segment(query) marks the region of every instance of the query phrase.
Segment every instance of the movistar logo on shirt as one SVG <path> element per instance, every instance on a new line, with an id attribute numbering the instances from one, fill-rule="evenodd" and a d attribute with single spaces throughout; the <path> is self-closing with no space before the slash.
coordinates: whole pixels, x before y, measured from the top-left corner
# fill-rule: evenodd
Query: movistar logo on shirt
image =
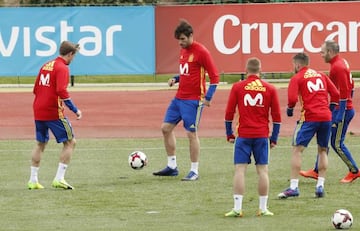
<path id="1" fill-rule="evenodd" d="M 264 87 L 260 80 L 256 79 L 258 80 L 255 80 L 249 83 L 245 86 L 245 90 L 256 91 L 261 91 L 265 92 L 266 91 L 266 87 Z"/>
<path id="2" fill-rule="evenodd" d="M 255 97 L 253 98 L 249 93 L 244 96 L 244 105 L 247 106 L 254 106 L 261 107 L 265 106 L 263 105 L 263 101 L 264 101 L 262 93 L 257 93 Z"/>
<path id="3" fill-rule="evenodd" d="M 316 80 L 314 84 L 313 82 L 309 80 L 307 83 L 307 87 L 310 93 L 312 93 L 314 91 L 320 91 L 320 90 L 324 91 L 325 89 L 323 81 L 319 78 L 317 79 Z"/>

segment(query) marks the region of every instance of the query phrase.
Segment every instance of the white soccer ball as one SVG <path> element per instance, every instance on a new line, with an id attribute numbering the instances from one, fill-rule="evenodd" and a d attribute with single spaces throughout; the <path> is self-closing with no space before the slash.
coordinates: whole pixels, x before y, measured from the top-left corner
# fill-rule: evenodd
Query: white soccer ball
<path id="1" fill-rule="evenodd" d="M 336 229 L 348 229 L 352 226 L 353 222 L 353 217 L 351 213 L 348 210 L 344 209 L 339 209 L 337 210 L 336 210 L 331 219 L 332 224 L 333 224 Z"/>
<path id="2" fill-rule="evenodd" d="M 148 159 L 147 161 L 147 157 L 144 152 L 139 151 L 135 151 L 131 153 L 130 154 L 128 160 L 130 167 L 136 170 L 142 169 L 143 167 L 147 165 Z"/>

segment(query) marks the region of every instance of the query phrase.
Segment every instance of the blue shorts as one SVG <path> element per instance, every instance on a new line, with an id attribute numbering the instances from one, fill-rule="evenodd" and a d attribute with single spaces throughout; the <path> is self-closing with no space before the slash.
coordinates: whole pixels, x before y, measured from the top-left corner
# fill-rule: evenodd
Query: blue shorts
<path id="1" fill-rule="evenodd" d="M 331 121 L 321 122 L 309 122 L 305 121 L 301 122 L 298 121 L 295 130 L 292 143 L 294 147 L 295 146 L 302 145 L 302 146 L 307 147 L 311 140 L 314 136 L 316 133 L 317 140 L 317 144 L 321 147 L 327 148 L 328 146 L 329 141 L 331 133 Z"/>
<path id="2" fill-rule="evenodd" d="M 71 140 L 75 137 L 74 136 L 71 124 L 66 117 L 63 119 L 48 121 L 43 121 L 35 120 L 36 134 L 36 140 L 39 142 L 44 143 L 48 142 L 49 138 L 49 128 L 55 137 L 57 142 L 58 143 L 64 142 L 70 140 Z"/>
<path id="3" fill-rule="evenodd" d="M 269 139 L 267 138 L 243 138 L 237 137 L 235 141 L 234 152 L 234 164 L 250 164 L 251 162 L 251 153 L 254 157 L 255 163 L 257 165 L 267 165 L 269 161 L 269 148 L 270 150 L 269 143 Z"/>
<path id="4" fill-rule="evenodd" d="M 193 132 L 197 131 L 199 125 L 203 107 L 203 104 L 198 100 L 183 100 L 175 98 L 171 101 L 171 102 L 167 110 L 164 118 L 164 122 L 174 124 L 178 124 L 182 119 L 184 128 L 188 131 Z"/>

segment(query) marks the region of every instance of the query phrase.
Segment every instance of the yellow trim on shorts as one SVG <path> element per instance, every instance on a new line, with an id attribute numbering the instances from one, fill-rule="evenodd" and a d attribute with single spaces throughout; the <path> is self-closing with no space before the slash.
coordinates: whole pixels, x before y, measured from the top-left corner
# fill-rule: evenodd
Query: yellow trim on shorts
<path id="1" fill-rule="evenodd" d="M 68 140 L 72 140 L 74 138 L 73 135 L 71 127 L 69 123 L 69 121 L 64 118 L 59 120 L 62 122 L 62 123 L 64 127 L 67 134 L 67 136 Z"/>

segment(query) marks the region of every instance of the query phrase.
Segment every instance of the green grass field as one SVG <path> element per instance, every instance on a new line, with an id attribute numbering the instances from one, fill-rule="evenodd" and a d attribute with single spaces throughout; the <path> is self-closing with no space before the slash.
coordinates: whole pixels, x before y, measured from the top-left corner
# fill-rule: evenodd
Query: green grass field
<path id="1" fill-rule="evenodd" d="M 105 83 L 160 83 L 167 82 L 170 77 L 174 76 L 171 74 L 156 74 L 152 75 L 112 75 L 90 76 L 86 75 L 78 76 L 74 76 L 74 84 L 83 83 L 100 83 L 98 84 Z M 35 76 L 20 76 L 6 77 L 4 76 L 0 78 L 0 84 L 33 84 L 35 80 Z M 239 81 L 241 78 L 241 74 L 228 74 L 220 73 L 220 81 L 223 82 L 233 83 Z M 289 73 L 276 73 L 272 74 L 268 74 L 264 75 L 265 78 L 276 79 L 288 78 L 292 75 Z"/>
<path id="2" fill-rule="evenodd" d="M 1 184 L 0 191 L 0 230 L 102 230 L 154 230 L 158 231 L 179 230 L 217 230 L 276 231 L 283 230 L 300 231 L 309 230 L 314 231 L 334 230 L 330 222 L 330 217 L 336 209 L 345 208 L 351 211 L 355 220 L 352 230 L 360 230 L 360 196 L 360 180 L 347 184 L 340 184 L 339 180 L 347 173 L 347 169 L 332 150 L 329 155 L 329 169 L 325 184 L 326 198 L 314 199 L 315 180 L 300 178 L 300 198 L 281 200 L 277 199 L 277 194 L 289 185 L 290 163 L 291 151 L 290 138 L 280 138 L 278 146 L 271 152 L 269 209 L 276 214 L 272 217 L 255 217 L 258 206 L 257 181 L 254 164 L 249 166 L 247 177 L 247 189 L 243 206 L 245 214 L 244 218 L 225 218 L 223 214 L 233 207 L 232 190 L 233 167 L 232 162 L 232 145 L 225 142 L 225 138 L 201 138 L 202 151 L 200 166 L 200 179 L 196 182 L 183 182 L 179 180 L 189 171 L 188 143 L 185 138 L 178 139 L 178 162 L 180 173 L 179 177 L 153 177 L 152 172 L 164 167 L 166 160 L 161 139 L 78 139 L 77 147 L 66 175 L 67 180 L 77 188 L 73 191 L 50 188 L 58 163 L 58 154 L 61 146 L 51 140 L 45 152 L 39 174 L 40 182 L 45 186 L 44 190 L 27 190 L 26 186 L 30 171 L 30 154 L 35 141 L 0 141 Z M 132 170 L 127 163 L 128 154 L 135 150 L 143 150 L 149 158 L 149 165 L 142 170 Z M 303 161 L 303 169 L 311 168 L 315 157 L 316 145 L 312 143 L 305 151 Z M 356 159 L 360 161 L 357 151 L 359 147 L 358 138 L 349 136 L 347 142 Z"/>

